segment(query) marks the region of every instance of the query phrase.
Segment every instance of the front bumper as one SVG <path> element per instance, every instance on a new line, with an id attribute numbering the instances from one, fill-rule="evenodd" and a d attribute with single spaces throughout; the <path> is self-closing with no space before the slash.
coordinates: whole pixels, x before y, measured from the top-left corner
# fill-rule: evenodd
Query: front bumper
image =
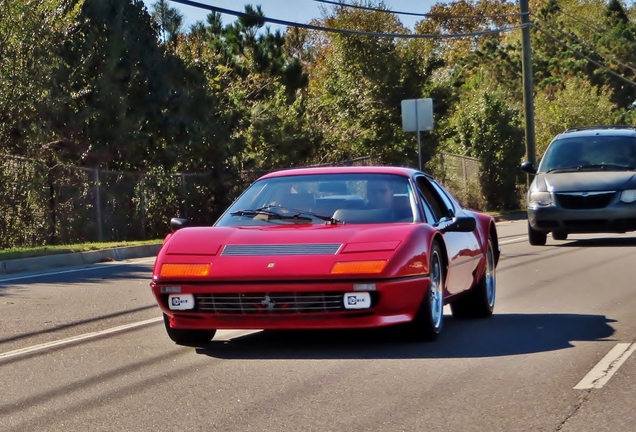
<path id="1" fill-rule="evenodd" d="M 409 322 L 414 318 L 429 286 L 429 277 L 414 277 L 387 281 L 363 282 L 375 284 L 375 290 L 369 292 L 372 298 L 371 307 L 366 309 L 350 309 L 340 308 L 299 312 L 286 310 L 281 302 L 270 310 L 265 309 L 257 310 L 258 303 L 253 298 L 279 299 L 283 296 L 291 298 L 296 293 L 301 298 L 303 294 L 320 293 L 333 297 L 340 293 L 353 292 L 354 281 L 320 282 L 243 283 L 187 284 L 163 284 L 151 283 L 151 288 L 160 308 L 170 319 L 171 327 L 178 329 L 270 329 L 274 330 L 295 329 L 326 329 L 379 327 Z M 172 310 L 168 305 L 168 293 L 163 292 L 166 286 L 180 287 L 180 294 L 192 294 L 196 299 L 209 298 L 213 295 L 226 296 L 251 299 L 252 304 L 236 308 L 229 313 L 216 311 L 209 307 L 204 311 L 196 302 L 193 310 Z"/>
<path id="2" fill-rule="evenodd" d="M 565 209 L 558 206 L 544 207 L 528 207 L 528 222 L 533 229 L 547 233 L 557 231 L 567 233 L 619 233 L 636 231 L 636 203 L 628 204 L 619 202 L 600 209 Z"/>

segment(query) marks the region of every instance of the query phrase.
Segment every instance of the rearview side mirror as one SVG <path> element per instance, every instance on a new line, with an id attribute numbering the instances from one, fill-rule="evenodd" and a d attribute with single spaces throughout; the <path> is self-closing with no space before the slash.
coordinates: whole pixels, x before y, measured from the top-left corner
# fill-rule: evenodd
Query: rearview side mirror
<path id="1" fill-rule="evenodd" d="M 183 218 L 179 218 L 175 217 L 170 220 L 170 227 L 172 231 L 173 232 L 174 232 L 186 226 L 187 226 L 188 220 Z"/>
<path id="2" fill-rule="evenodd" d="M 528 161 L 521 163 L 521 170 L 529 174 L 534 175 L 537 173 L 537 169 L 533 166 L 532 162 Z"/>
<path id="3" fill-rule="evenodd" d="M 472 232 L 476 227 L 476 220 L 472 217 L 454 217 L 452 221 L 440 228 L 440 231 L 444 232 Z"/>

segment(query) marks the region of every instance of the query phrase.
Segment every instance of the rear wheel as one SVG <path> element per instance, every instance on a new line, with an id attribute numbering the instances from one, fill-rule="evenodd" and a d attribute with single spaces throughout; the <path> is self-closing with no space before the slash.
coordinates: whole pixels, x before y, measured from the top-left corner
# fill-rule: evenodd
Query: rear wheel
<path id="1" fill-rule="evenodd" d="M 541 246 L 545 245 L 547 240 L 547 234 L 543 232 L 533 229 L 529 223 L 528 224 L 528 237 L 530 245 L 534 245 Z"/>
<path id="2" fill-rule="evenodd" d="M 464 296 L 453 302 L 450 306 L 453 317 L 460 319 L 473 318 L 486 318 L 491 316 L 494 310 L 496 295 L 496 269 L 495 254 L 492 239 L 489 239 L 486 257 L 486 267 L 483 275 L 477 284 Z"/>
<path id="3" fill-rule="evenodd" d="M 434 242 L 430 253 L 429 276 L 429 287 L 417 313 L 414 320 L 408 324 L 406 332 L 409 339 L 420 341 L 432 341 L 441 333 L 443 321 L 443 309 L 444 303 L 443 299 L 444 277 L 442 254 L 439 244 Z"/>
<path id="4" fill-rule="evenodd" d="M 216 333 L 216 330 L 197 330 L 175 329 L 170 326 L 170 318 L 165 314 L 163 314 L 164 323 L 166 331 L 170 339 L 178 345 L 193 346 L 197 346 L 204 345 L 210 342 Z"/>
<path id="5" fill-rule="evenodd" d="M 567 240 L 568 234 L 568 233 L 556 231 L 554 232 L 552 232 L 552 238 L 555 240 Z"/>

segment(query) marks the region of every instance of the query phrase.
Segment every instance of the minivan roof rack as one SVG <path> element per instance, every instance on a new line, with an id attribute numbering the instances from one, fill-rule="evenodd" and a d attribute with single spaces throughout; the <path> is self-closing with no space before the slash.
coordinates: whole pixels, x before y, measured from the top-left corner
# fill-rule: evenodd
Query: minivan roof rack
<path id="1" fill-rule="evenodd" d="M 629 129 L 636 130 L 636 126 L 628 125 L 599 125 L 595 126 L 586 126 L 569 128 L 563 132 L 570 132 L 587 130 L 600 129 Z"/>

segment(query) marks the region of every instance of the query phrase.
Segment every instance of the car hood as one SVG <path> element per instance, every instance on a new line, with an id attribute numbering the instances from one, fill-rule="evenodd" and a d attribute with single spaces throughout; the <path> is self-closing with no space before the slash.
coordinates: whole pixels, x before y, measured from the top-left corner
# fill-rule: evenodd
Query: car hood
<path id="1" fill-rule="evenodd" d="M 330 275 L 335 263 L 341 261 L 370 260 L 389 260 L 411 236 L 412 231 L 418 228 L 418 224 L 396 224 L 392 225 L 314 225 L 235 227 L 199 227 L 183 228 L 168 237 L 158 255 L 153 278 L 157 280 L 156 272 L 163 263 L 212 263 L 209 280 L 271 280 L 321 278 Z M 388 265 L 383 274 L 391 273 Z"/>
<path id="2" fill-rule="evenodd" d="M 612 191 L 636 188 L 636 174 L 632 171 L 582 171 L 580 172 L 554 173 L 545 173 L 537 175 L 534 182 L 533 189 L 537 191 L 570 192 L 583 191 Z"/>

